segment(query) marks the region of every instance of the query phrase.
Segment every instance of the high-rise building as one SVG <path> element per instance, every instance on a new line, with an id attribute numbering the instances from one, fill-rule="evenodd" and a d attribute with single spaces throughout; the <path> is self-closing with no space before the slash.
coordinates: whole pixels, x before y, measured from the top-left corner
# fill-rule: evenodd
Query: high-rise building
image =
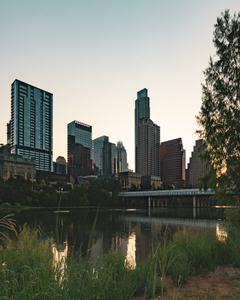
<path id="1" fill-rule="evenodd" d="M 92 139 L 92 126 L 76 121 L 74 121 L 68 124 L 68 173 L 74 177 L 88 175 L 93 175 L 94 168 L 93 167 L 93 163 L 92 156 L 93 158 Z"/>
<path id="2" fill-rule="evenodd" d="M 116 148 L 115 161 L 115 173 L 126 172 L 128 171 L 127 154 L 126 149 L 124 147 L 122 142 L 118 140 Z"/>
<path id="3" fill-rule="evenodd" d="M 183 148 L 182 138 L 177 138 L 179 139 L 175 139 L 161 143 L 160 148 L 161 171 L 161 176 L 162 182 L 166 182 L 167 183 L 172 184 L 177 188 L 183 188 L 185 185 L 185 151 Z"/>
<path id="4" fill-rule="evenodd" d="M 94 144 L 94 163 L 97 167 L 94 169 L 98 170 L 98 174 L 95 175 L 109 175 L 114 174 L 115 169 L 114 171 L 115 151 L 116 145 L 112 143 L 109 142 L 109 138 L 106 136 L 102 136 L 93 140 Z"/>
<path id="5" fill-rule="evenodd" d="M 197 156 L 197 154 L 199 147 L 203 145 L 203 141 L 201 138 L 200 140 L 196 140 L 196 144 L 195 145 L 191 156 L 190 161 L 188 164 L 188 168 L 186 170 L 186 186 L 189 188 L 197 188 L 198 184 L 197 181 L 200 174 L 204 169 L 205 165 Z"/>
<path id="6" fill-rule="evenodd" d="M 139 146 L 138 157 L 139 169 L 139 173 L 144 176 L 149 175 L 153 175 L 160 176 L 160 127 L 152 122 L 152 120 L 145 118 L 139 119 Z"/>
<path id="7" fill-rule="evenodd" d="M 150 100 L 148 96 L 148 90 L 145 88 L 137 92 L 137 100 L 135 100 L 135 171 L 136 173 L 140 173 L 139 153 L 139 120 L 143 118 L 145 118 L 149 119 L 150 117 L 150 108 L 149 104 Z"/>
<path id="8" fill-rule="evenodd" d="M 26 158 L 33 158 L 36 162 L 36 169 L 44 171 L 52 171 L 53 126 L 53 94 L 23 82 L 16 79 L 12 84 L 11 89 L 11 120 L 10 124 L 11 130 L 10 138 L 11 142 L 11 153 L 14 154 L 20 155 Z"/>
<path id="9" fill-rule="evenodd" d="M 150 118 L 150 108 L 149 104 L 150 100 L 148 96 L 147 89 L 143 89 L 137 93 L 137 99 L 135 102 L 135 172 L 140 174 L 144 176 L 147 175 L 151 175 L 160 176 L 160 127 L 153 122 Z"/>

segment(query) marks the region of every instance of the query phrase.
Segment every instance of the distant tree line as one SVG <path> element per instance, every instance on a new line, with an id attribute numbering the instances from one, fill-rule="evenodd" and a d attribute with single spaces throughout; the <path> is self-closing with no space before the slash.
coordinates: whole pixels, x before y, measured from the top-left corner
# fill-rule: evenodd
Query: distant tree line
<path id="1" fill-rule="evenodd" d="M 58 182 L 51 187 L 47 186 L 44 180 L 39 178 L 33 183 L 29 180 L 25 180 L 22 176 L 12 176 L 4 182 L 3 177 L 0 177 L 0 206 L 6 207 L 11 205 L 14 206 L 19 205 L 35 207 L 55 207 L 59 205 L 59 200 L 61 206 L 81 206 L 85 205 L 96 206 L 100 205 L 103 206 L 114 206 L 119 205 L 118 194 L 121 189 L 121 184 L 116 179 L 112 178 L 107 182 L 100 180 L 94 181 L 89 184 L 86 182 L 81 184 L 77 184 L 72 187 L 68 184 L 64 182 Z"/>

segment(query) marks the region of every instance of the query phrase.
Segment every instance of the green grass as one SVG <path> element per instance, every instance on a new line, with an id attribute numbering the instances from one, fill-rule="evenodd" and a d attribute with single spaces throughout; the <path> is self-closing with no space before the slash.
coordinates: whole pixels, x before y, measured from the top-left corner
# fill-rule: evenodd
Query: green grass
<path id="1" fill-rule="evenodd" d="M 240 267 L 240 229 L 233 227 L 228 228 L 228 238 L 224 241 L 219 241 L 213 232 L 195 233 L 188 229 L 180 230 L 172 237 L 163 236 L 157 245 L 144 261 L 137 262 L 137 267 L 133 270 L 126 264 L 124 255 L 120 252 L 110 252 L 92 261 L 88 259 L 89 255 L 83 256 L 79 254 L 69 254 L 65 262 L 65 268 L 62 269 L 60 263 L 54 265 L 50 239 L 40 237 L 40 232 L 32 230 L 26 225 L 20 231 L 16 243 L 9 242 L 6 248 L 0 247 L 0 299 L 125 299 L 133 299 L 133 295 L 143 295 L 153 298 L 165 291 L 164 280 L 165 276 L 171 276 L 175 283 L 180 285 L 192 274 L 199 273 L 203 275 L 209 270 L 213 270 L 217 265 L 229 263 Z M 163 278 L 162 283 L 159 278 Z"/>

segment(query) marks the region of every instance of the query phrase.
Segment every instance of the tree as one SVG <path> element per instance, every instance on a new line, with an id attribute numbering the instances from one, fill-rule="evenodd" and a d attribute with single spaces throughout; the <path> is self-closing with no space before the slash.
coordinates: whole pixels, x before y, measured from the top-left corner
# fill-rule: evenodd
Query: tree
<path id="1" fill-rule="evenodd" d="M 210 57 L 209 65 L 204 72 L 205 84 L 202 84 L 202 103 L 200 112 L 197 118 L 199 128 L 197 132 L 204 141 L 204 144 L 200 150 L 199 157 L 207 164 L 202 177 L 199 180 L 199 187 L 204 189 L 211 188 L 214 192 L 220 203 L 240 203 L 240 14 L 232 16 L 230 16 L 228 9 L 218 18 L 215 27 L 213 41 L 216 50 L 216 54 L 214 58 Z"/>
<path id="2" fill-rule="evenodd" d="M 112 193 L 112 203 L 113 205 L 117 205 L 118 203 L 118 199 L 119 201 L 118 195 L 121 190 L 121 186 L 122 186 L 119 181 L 114 178 L 110 178 L 110 179 L 107 184 L 107 190 Z"/>

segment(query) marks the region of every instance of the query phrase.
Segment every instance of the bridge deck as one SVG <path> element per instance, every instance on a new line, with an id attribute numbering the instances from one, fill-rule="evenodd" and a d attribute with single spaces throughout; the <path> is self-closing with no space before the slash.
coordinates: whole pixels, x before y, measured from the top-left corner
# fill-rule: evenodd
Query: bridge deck
<path id="1" fill-rule="evenodd" d="M 186 196 L 209 195 L 213 195 L 213 193 L 209 188 L 207 191 L 196 189 L 179 189 L 177 190 L 161 190 L 147 191 L 143 191 L 125 192 L 121 192 L 119 193 L 119 197 L 127 198 L 132 197 L 152 197 L 156 196 L 160 197 L 167 196 Z"/>

